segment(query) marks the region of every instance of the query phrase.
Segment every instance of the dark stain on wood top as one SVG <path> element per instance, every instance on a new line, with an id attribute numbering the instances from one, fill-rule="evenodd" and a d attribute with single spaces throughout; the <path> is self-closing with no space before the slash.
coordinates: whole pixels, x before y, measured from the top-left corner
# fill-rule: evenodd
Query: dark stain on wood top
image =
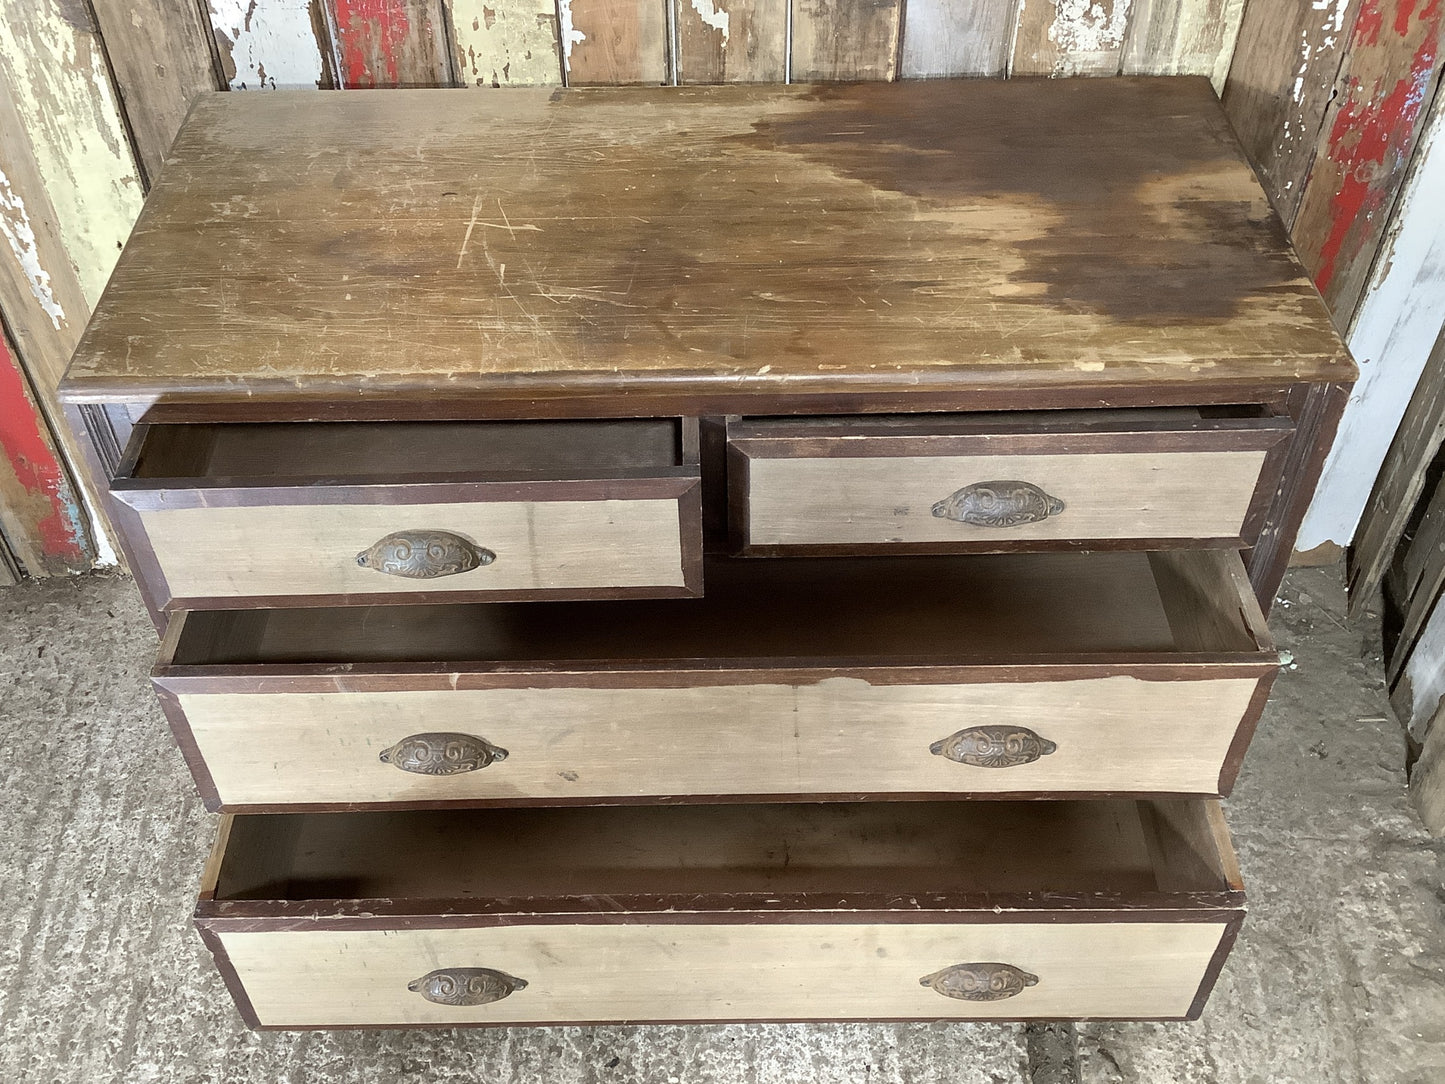
<path id="1" fill-rule="evenodd" d="M 345 95 L 213 95 L 197 102 L 75 357 L 64 391 L 74 401 L 186 393 L 219 399 L 415 394 L 715 393 L 721 390 L 882 392 L 921 385 L 948 391 L 1183 383 L 1269 384 L 1354 378 L 1348 356 L 1203 79 L 1111 79 L 826 86 L 512 90 L 486 95 L 425 91 Z"/>

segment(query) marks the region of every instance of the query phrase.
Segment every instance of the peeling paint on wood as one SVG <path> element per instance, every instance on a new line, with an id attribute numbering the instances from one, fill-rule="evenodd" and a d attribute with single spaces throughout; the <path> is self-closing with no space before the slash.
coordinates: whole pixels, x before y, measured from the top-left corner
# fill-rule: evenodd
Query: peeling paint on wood
<path id="1" fill-rule="evenodd" d="M 330 40 L 320 0 L 209 0 L 211 24 L 225 79 L 231 90 L 295 88 L 333 88 L 337 83 L 332 69 Z"/>
<path id="2" fill-rule="evenodd" d="M 904 78 L 929 78 L 953 76 L 1000 76 L 1006 71 L 1009 61 L 1019 0 L 907 0 L 903 29 L 901 73 Z"/>
<path id="3" fill-rule="evenodd" d="M 795 0 L 792 19 L 791 82 L 893 80 L 897 70 L 903 0 Z"/>
<path id="4" fill-rule="evenodd" d="M 781 82 L 786 79 L 788 0 L 677 0 L 675 17 L 678 41 L 678 83 Z"/>
<path id="5" fill-rule="evenodd" d="M 1132 0 L 1021 0 L 1011 67 L 1011 74 L 1065 76 L 1118 74 Z"/>
<path id="6" fill-rule="evenodd" d="M 463 85 L 489 87 L 557 84 L 561 82 L 561 70 L 557 8 L 552 0 L 451 0 L 449 5 L 458 76 Z"/>
<path id="7" fill-rule="evenodd" d="M 560 5 L 562 45 L 569 85 L 662 84 L 667 80 L 666 9 L 664 0 L 564 0 Z"/>
<path id="8" fill-rule="evenodd" d="M 452 83 L 440 0 L 330 0 L 339 84 L 347 89 L 413 86 L 446 86 Z"/>
<path id="9" fill-rule="evenodd" d="M 1133 11 L 1122 57 L 1123 74 L 1168 75 L 1189 74 L 1210 76 L 1217 93 L 1222 93 L 1244 11 L 1244 0 L 1133 0 Z"/>
<path id="10" fill-rule="evenodd" d="M 23 199 L 12 187 L 8 177 L 0 171 L 0 234 L 4 235 L 27 283 L 32 297 L 57 330 L 61 328 L 65 314 L 53 291 L 49 273 L 41 263 L 36 236 Z"/>

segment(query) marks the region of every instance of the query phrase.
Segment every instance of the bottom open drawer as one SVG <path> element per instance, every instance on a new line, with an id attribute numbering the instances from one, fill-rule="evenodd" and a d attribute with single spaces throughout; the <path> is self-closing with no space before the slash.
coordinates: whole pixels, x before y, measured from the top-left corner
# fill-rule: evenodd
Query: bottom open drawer
<path id="1" fill-rule="evenodd" d="M 249 1024 L 266 1028 L 683 1021 L 900 1019 L 1191 1018 L 1199 1013 L 1243 918 L 1243 892 L 1219 806 L 1211 800 L 636 807 L 252 815 L 225 818 L 202 890 L 196 920 Z"/>

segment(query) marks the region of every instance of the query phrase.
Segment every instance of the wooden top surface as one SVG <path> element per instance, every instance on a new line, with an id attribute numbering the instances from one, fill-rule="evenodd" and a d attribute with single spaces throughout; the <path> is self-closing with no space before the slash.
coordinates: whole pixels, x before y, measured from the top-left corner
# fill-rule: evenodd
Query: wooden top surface
<path id="1" fill-rule="evenodd" d="M 63 395 L 81 401 L 169 396 L 233 399 L 413 395 L 891 391 L 922 386 L 944 391 L 1173 384 L 1264 384 L 1353 379 L 1353 366 L 1203 78 L 1139 78 L 748 87 L 212 94 L 196 102 L 72 362 Z"/>

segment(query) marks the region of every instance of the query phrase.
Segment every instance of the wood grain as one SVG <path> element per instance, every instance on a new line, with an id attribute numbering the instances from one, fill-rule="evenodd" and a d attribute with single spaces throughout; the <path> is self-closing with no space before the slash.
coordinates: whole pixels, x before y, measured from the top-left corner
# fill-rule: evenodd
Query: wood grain
<path id="1" fill-rule="evenodd" d="M 463 86 L 491 87 L 561 84 L 562 76 L 557 9 L 555 0 L 448 0 L 447 10 L 451 23 L 458 77 Z"/>
<path id="2" fill-rule="evenodd" d="M 678 42 L 677 75 L 679 84 L 696 84 L 742 82 L 786 82 L 788 61 L 787 46 L 788 0 L 675 0 L 675 22 Z"/>
<path id="3" fill-rule="evenodd" d="M 451 85 L 452 79 L 441 0 L 327 0 L 334 26 L 333 39 L 337 51 L 339 83 L 346 89 L 360 88 Z"/>
<path id="4" fill-rule="evenodd" d="M 208 0 L 210 21 L 224 80 L 230 90 L 295 88 L 328 89 L 339 85 L 333 63 L 333 45 L 322 0 Z"/>
<path id="5" fill-rule="evenodd" d="M 1014 26 L 1017 15 L 1017 0 L 907 0 L 902 36 L 901 71 L 902 78 L 931 78 L 951 76 L 1000 76 L 1007 71 Z"/>
<path id="6" fill-rule="evenodd" d="M 630 84 L 655 85 L 668 81 L 666 0 L 558 0 L 563 67 L 567 84 L 573 86 Z"/>
<path id="7" fill-rule="evenodd" d="M 1110 76 L 1118 74 L 1133 0 L 1111 0 L 1090 4 L 1080 0 L 1029 0 L 1021 5 L 1014 40 L 1010 73 L 1014 75 L 1086 76 Z"/>
<path id="8" fill-rule="evenodd" d="M 1170 75 L 1193 74 L 1209 76 L 1217 93 L 1223 93 L 1245 9 L 1244 0 L 1134 0 L 1121 60 L 1121 71 L 1127 75 Z"/>
<path id="9" fill-rule="evenodd" d="M 798 0 L 793 6 L 791 33 L 790 82 L 819 81 L 893 80 L 897 72 L 903 0 Z"/>

